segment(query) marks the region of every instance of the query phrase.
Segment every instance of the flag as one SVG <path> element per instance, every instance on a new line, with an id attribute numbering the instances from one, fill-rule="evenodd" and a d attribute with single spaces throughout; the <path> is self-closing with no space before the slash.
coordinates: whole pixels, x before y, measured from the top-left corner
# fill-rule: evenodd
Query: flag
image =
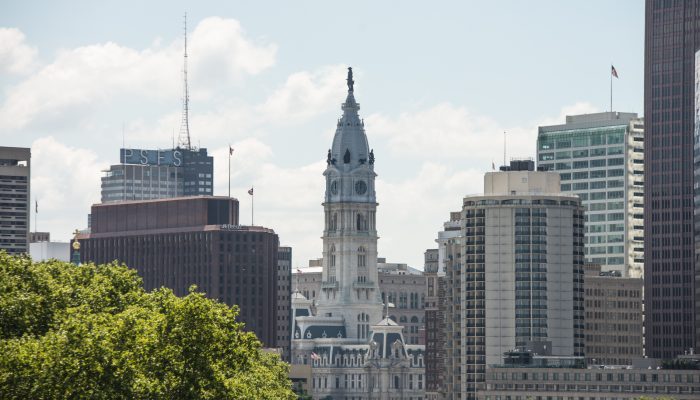
<path id="1" fill-rule="evenodd" d="M 298 268 L 296 269 L 297 273 L 302 274 L 303 273 L 301 269 Z"/>
<path id="2" fill-rule="evenodd" d="M 248 190 L 248 194 L 251 195 L 255 194 L 254 193 L 254 189 L 251 187 L 252 188 Z"/>
<path id="3" fill-rule="evenodd" d="M 38 200 L 35 200 L 35 213 L 38 213 Z"/>
<path id="4" fill-rule="evenodd" d="M 614 66 L 611 65 L 611 73 L 613 77 L 614 75 L 614 77 L 619 79 L 619 77 L 617 72 Z"/>
<path id="5" fill-rule="evenodd" d="M 495 164 L 492 160 L 492 170 L 495 170 Z"/>
<path id="6" fill-rule="evenodd" d="M 314 360 L 319 360 L 322 358 L 319 356 L 314 352 L 312 352 L 311 355 L 311 359 Z"/>
<path id="7" fill-rule="evenodd" d="M 234 150 L 229 144 L 229 155 L 231 156 L 233 154 Z"/>

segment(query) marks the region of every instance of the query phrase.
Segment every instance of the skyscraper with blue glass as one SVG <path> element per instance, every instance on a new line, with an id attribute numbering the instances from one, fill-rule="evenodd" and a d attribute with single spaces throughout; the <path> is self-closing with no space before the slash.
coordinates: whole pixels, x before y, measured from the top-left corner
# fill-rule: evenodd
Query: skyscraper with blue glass
<path id="1" fill-rule="evenodd" d="M 603 271 L 618 270 L 625 276 L 638 277 L 643 276 L 644 256 L 644 221 L 643 217 L 644 177 L 644 122 L 636 113 L 605 112 L 591 114 L 567 116 L 565 124 L 539 127 L 537 146 L 538 167 L 560 173 L 562 192 L 579 196 L 585 208 L 585 258 L 588 263 L 601 264 Z"/>

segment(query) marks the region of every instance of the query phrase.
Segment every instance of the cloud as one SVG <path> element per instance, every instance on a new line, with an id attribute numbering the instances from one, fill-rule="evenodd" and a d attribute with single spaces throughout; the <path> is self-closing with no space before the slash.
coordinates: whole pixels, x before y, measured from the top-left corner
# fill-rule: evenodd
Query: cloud
<path id="1" fill-rule="evenodd" d="M 25 43 L 25 35 L 19 29 L 13 28 L 0 28 L 0 72 L 5 72 L 13 74 L 23 75 L 32 72 L 36 65 L 37 52 L 36 48 L 30 46 Z"/>
<path id="2" fill-rule="evenodd" d="M 209 17 L 201 21 L 193 33 L 190 43 L 192 57 L 192 71 L 201 82 L 221 83 L 222 81 L 237 80 L 246 75 L 255 75 L 274 65 L 277 46 L 273 44 L 257 44 L 247 38 L 239 22 L 233 19 L 225 19 L 218 17 Z"/>
<path id="3" fill-rule="evenodd" d="M 271 121 L 284 121 L 291 122 L 305 120 L 318 114 L 319 110 L 328 110 L 331 106 L 336 106 L 343 100 L 343 95 L 346 90 L 345 84 L 341 77 L 344 75 L 345 65 L 334 65 L 322 67 L 312 72 L 304 71 L 291 74 L 287 79 L 283 86 L 273 92 L 262 105 L 255 108 L 260 115 L 271 118 Z"/>
<path id="4" fill-rule="evenodd" d="M 52 137 L 44 137 L 33 141 L 31 148 L 31 175 L 31 198 L 39 202 L 39 210 L 37 227 L 39 231 L 51 231 L 53 240 L 67 240 L 74 229 L 83 229 L 87 224 L 87 215 L 92 204 L 100 202 L 100 183 L 101 171 L 107 167 L 106 163 L 100 162 L 98 156 L 92 150 L 67 146 L 61 143 Z"/>
<path id="5" fill-rule="evenodd" d="M 257 104 L 248 104 L 234 98 L 214 105 L 208 110 L 190 113 L 190 133 L 203 143 L 222 138 L 229 138 L 233 140 L 240 140 L 247 137 L 264 137 L 272 130 L 281 126 L 287 127 L 304 123 L 322 113 L 337 109 L 344 96 L 344 65 L 331 65 L 320 67 L 311 71 L 300 71 L 290 74 L 286 80 L 263 100 Z M 129 125 L 127 136 L 148 139 L 153 137 L 152 132 L 171 132 L 174 127 L 179 127 L 181 115 L 179 110 L 162 116 L 151 124 L 141 121 Z M 162 143 L 162 139 L 156 138 L 155 144 Z"/>
<path id="6" fill-rule="evenodd" d="M 435 158 L 462 159 L 468 157 L 474 164 L 489 165 L 492 161 L 501 160 L 503 155 L 503 132 L 507 133 L 507 157 L 534 157 L 538 125 L 564 124 L 566 115 L 587 113 L 598 111 L 591 103 L 581 102 L 563 108 L 556 118 L 547 118 L 522 126 L 505 126 L 490 117 L 474 114 L 465 107 L 443 102 L 423 110 L 401 113 L 396 118 L 373 113 L 367 119 L 367 125 L 372 132 L 388 141 L 392 152 L 396 155 L 427 159 Z"/>
<path id="7" fill-rule="evenodd" d="M 164 48 L 157 46 L 140 50 L 133 49 L 111 42 L 96 44 L 60 51 L 51 63 L 44 66 L 35 74 L 8 90 L 4 103 L 0 107 L 0 126 L 9 129 L 21 129 L 38 120 L 50 122 L 68 115 L 73 119 L 87 116 L 97 107 L 121 99 L 126 103 L 140 102 L 144 99 L 175 99 L 180 97 L 181 85 L 182 43 L 176 40 Z M 247 74 L 256 74 L 274 64 L 276 48 L 273 44 L 257 44 L 245 37 L 238 21 L 230 19 L 208 18 L 201 21 L 193 31 L 190 49 L 191 78 L 202 82 L 193 91 L 193 96 L 197 96 L 198 91 L 205 93 L 236 80 Z M 0 61 L 4 54 L 0 46 Z M 26 59 L 18 65 L 27 64 Z"/>

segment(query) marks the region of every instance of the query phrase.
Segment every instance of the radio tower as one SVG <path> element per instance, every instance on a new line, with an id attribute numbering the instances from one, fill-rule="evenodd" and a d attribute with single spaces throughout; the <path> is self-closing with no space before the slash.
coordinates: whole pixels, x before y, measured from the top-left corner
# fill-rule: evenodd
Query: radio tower
<path id="1" fill-rule="evenodd" d="M 185 12 L 184 21 L 184 54 L 183 77 L 183 106 L 181 124 L 178 140 L 178 147 L 190 150 L 192 149 L 191 144 L 189 128 L 189 96 L 187 76 L 187 33 L 186 14 Z"/>

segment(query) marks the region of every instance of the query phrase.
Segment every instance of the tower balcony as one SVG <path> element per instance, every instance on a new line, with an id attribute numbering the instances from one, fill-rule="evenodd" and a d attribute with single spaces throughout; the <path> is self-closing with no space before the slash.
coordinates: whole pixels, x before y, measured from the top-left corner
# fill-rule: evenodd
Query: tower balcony
<path id="1" fill-rule="evenodd" d="M 362 282 L 357 281 L 353 282 L 353 288 L 356 289 L 371 289 L 375 288 L 375 283 L 371 281 L 367 281 L 363 282 Z"/>
<path id="2" fill-rule="evenodd" d="M 337 289 L 338 287 L 338 282 L 336 281 L 324 281 L 322 282 L 321 283 L 321 288 L 322 290 L 329 289 Z"/>

